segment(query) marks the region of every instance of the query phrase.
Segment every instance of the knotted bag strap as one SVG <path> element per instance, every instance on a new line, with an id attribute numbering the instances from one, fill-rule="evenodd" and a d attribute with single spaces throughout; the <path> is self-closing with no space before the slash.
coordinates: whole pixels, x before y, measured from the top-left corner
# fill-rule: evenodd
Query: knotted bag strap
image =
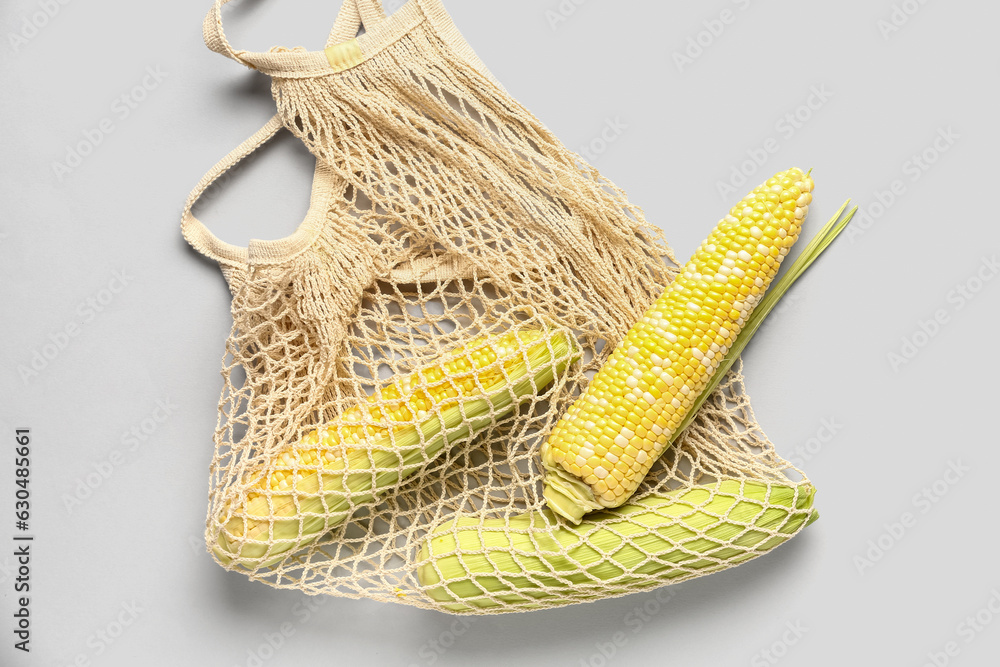
<path id="1" fill-rule="evenodd" d="M 203 24 L 203 34 L 206 45 L 212 50 L 254 69 L 268 70 L 287 58 L 286 53 L 278 52 L 252 52 L 234 49 L 225 35 L 222 20 L 222 7 L 232 0 L 215 0 L 213 7 L 208 13 Z M 355 37 L 362 24 L 369 28 L 373 27 L 385 19 L 385 15 L 381 0 L 345 0 L 328 40 L 328 48 L 347 42 Z M 316 67 L 325 65 L 321 60 L 317 60 Z"/>

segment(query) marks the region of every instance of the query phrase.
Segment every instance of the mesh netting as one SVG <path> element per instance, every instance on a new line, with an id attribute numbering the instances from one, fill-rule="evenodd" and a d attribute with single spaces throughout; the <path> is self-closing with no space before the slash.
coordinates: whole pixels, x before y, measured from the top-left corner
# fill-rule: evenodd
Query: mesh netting
<path id="1" fill-rule="evenodd" d="M 332 174 L 332 201 L 311 243 L 276 261 L 228 265 L 234 324 L 227 346 L 206 533 L 207 544 L 221 563 L 276 587 L 474 613 L 514 611 L 610 597 L 715 571 L 763 553 L 797 532 L 811 516 L 811 486 L 776 453 L 754 419 L 738 366 L 708 401 L 697 419 L 654 467 L 628 507 L 589 516 L 574 529 L 545 512 L 538 449 L 557 419 L 676 272 L 676 263 L 659 230 L 616 187 L 569 150 L 499 86 L 466 51 L 437 2 L 411 0 L 364 43 L 364 62 L 337 73 L 271 72 L 280 116 Z"/>

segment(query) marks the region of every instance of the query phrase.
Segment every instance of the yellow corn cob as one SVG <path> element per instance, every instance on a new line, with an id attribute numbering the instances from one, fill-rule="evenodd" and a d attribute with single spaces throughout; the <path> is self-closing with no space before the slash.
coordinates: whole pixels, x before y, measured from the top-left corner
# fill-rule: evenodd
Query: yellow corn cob
<path id="1" fill-rule="evenodd" d="M 619 506 L 630 498 L 653 464 L 671 442 L 708 385 L 799 234 L 812 197 L 813 180 L 796 168 L 775 175 L 737 204 L 708 237 L 674 281 L 628 333 L 582 395 L 561 418 L 540 451 L 546 472 L 545 496 L 551 509 L 577 523 L 586 511 Z"/>
<path id="2" fill-rule="evenodd" d="M 208 538 L 214 554 L 224 565 L 235 564 L 251 569 L 271 566 L 347 519 L 355 505 L 371 502 L 378 493 L 391 489 L 400 479 L 417 471 L 448 445 L 455 445 L 512 412 L 518 398 L 539 392 L 579 356 L 579 348 L 571 334 L 534 329 L 520 329 L 497 336 L 484 336 L 446 353 L 438 362 L 396 379 L 359 404 L 345 411 L 338 419 L 304 436 L 298 443 L 279 454 L 266 468 L 248 474 L 246 494 L 224 507 Z"/>
<path id="3" fill-rule="evenodd" d="M 795 487 L 747 480 L 726 480 L 710 485 L 702 485 L 646 497 L 619 508 L 593 514 L 576 527 L 560 524 L 548 510 L 498 520 L 466 515 L 437 526 L 426 537 L 417 558 L 417 576 L 427 595 L 448 610 L 457 613 L 483 610 L 518 611 L 583 601 L 639 590 L 698 576 L 736 565 L 777 547 L 819 516 L 813 508 L 814 488 L 806 483 Z"/>

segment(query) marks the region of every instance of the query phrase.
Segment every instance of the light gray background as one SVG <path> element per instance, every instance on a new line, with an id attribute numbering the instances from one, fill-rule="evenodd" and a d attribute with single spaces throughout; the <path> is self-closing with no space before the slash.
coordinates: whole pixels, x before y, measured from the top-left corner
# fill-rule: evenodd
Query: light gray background
<path id="1" fill-rule="evenodd" d="M 878 24 L 893 14 L 892 1 L 677 3 L 591 0 L 557 2 L 445 0 L 458 26 L 500 81 L 575 151 L 592 144 L 610 123 L 626 126 L 608 144 L 593 143 L 594 162 L 662 227 L 682 261 L 742 192 L 788 166 L 813 167 L 818 189 L 807 229 L 814 231 L 850 196 L 867 209 L 898 178 L 907 190 L 859 235 L 841 239 L 807 276 L 744 357 L 757 415 L 783 455 L 797 458 L 817 485 L 821 520 L 785 547 L 738 569 L 675 586 L 665 604 L 651 593 L 559 610 L 471 620 L 466 628 L 443 614 L 363 601 L 328 599 L 306 619 L 303 594 L 271 589 L 217 567 L 201 546 L 222 347 L 230 326 L 229 295 L 216 269 L 187 249 L 179 234 L 179 210 L 190 188 L 215 161 L 264 123 L 273 111 L 266 78 L 205 50 L 199 29 L 208 0 L 162 2 L 7 0 L 0 9 L 2 116 L 0 279 L 3 293 L 0 428 L 0 663 L 7 665 L 251 665 L 270 635 L 291 630 L 264 664 L 601 665 L 600 645 L 626 634 L 608 664 L 773 665 L 759 652 L 772 646 L 784 665 L 922 664 L 954 640 L 949 665 L 987 665 L 1000 653 L 1000 616 L 973 632 L 960 625 L 1000 591 L 995 473 L 1000 457 L 994 421 L 997 399 L 995 348 L 1000 279 L 989 282 L 960 309 L 948 291 L 972 278 L 1000 248 L 996 211 L 998 4 L 968 1 L 900 3 L 914 14 L 886 38 Z M 288 235 L 306 211 L 312 160 L 286 135 L 246 167 L 199 214 L 223 239 L 236 243 Z M 12 650 L 13 428 L 33 429 L 33 652 L 27 657 Z M 242 1 L 227 11 L 228 33 L 239 48 L 262 50 L 276 44 L 321 48 L 339 3 L 310 0 Z M 772 136 L 779 148 L 734 196 L 722 200 L 716 184 Z M 948 319 L 912 359 L 894 369 L 887 357 L 941 308 Z M 726 8 L 734 18 L 694 62 L 680 70 L 673 57 Z M 62 179 L 52 167 L 105 118 L 115 130 Z M 948 128 L 959 137 L 916 182 L 905 164 Z M 833 93 L 791 137 L 775 124 L 808 100 L 813 85 Z M 75 323 L 80 329 L 35 377 L 19 374 L 59 331 Z M 66 498 L 117 450 L 124 457 L 84 500 L 68 509 Z M 125 118 L 115 101 L 141 83 L 149 67 L 164 77 Z M 942 478 L 951 462 L 970 468 L 932 504 L 913 497 Z M 138 617 L 108 646 L 94 634 L 110 625 L 133 603 Z M 880 540 L 892 549 L 860 574 L 856 560 Z M 152 433 L 132 451 L 122 434 L 144 424 Z M 897 540 L 886 530 L 908 511 L 916 522 Z M 104 294 L 116 270 L 131 278 L 118 294 Z M 152 430 L 158 400 L 176 407 Z M 111 297 L 92 317 L 86 300 Z M 638 622 L 633 609 L 644 606 L 655 612 Z"/>

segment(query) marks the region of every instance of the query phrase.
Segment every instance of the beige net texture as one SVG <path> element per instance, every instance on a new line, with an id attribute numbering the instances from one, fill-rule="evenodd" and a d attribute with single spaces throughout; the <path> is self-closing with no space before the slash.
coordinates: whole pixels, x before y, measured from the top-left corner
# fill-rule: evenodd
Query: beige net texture
<path id="1" fill-rule="evenodd" d="M 716 571 L 765 552 L 799 530 L 810 515 L 812 490 L 801 474 L 778 456 L 754 419 L 739 370 L 731 372 L 692 425 L 654 468 L 628 507 L 595 515 L 573 529 L 544 511 L 538 449 L 559 416 L 677 271 L 669 247 L 623 192 L 572 152 L 496 83 L 460 37 L 438 1 L 412 0 L 387 19 L 371 0 L 345 4 L 335 35 L 345 39 L 365 16 L 367 33 L 326 53 L 278 49 L 262 54 L 232 51 L 222 34 L 218 2 L 205 24 L 210 46 L 271 75 L 281 122 L 317 156 L 321 209 L 293 239 L 242 254 L 209 236 L 191 216 L 184 233 L 196 248 L 222 262 L 233 294 L 233 327 L 223 364 L 224 382 L 211 476 L 206 542 L 219 563 L 276 587 L 348 597 L 384 600 L 454 612 L 493 613 L 553 606 L 619 595 Z M 273 134 L 277 125 L 249 145 L 244 154 Z"/>

